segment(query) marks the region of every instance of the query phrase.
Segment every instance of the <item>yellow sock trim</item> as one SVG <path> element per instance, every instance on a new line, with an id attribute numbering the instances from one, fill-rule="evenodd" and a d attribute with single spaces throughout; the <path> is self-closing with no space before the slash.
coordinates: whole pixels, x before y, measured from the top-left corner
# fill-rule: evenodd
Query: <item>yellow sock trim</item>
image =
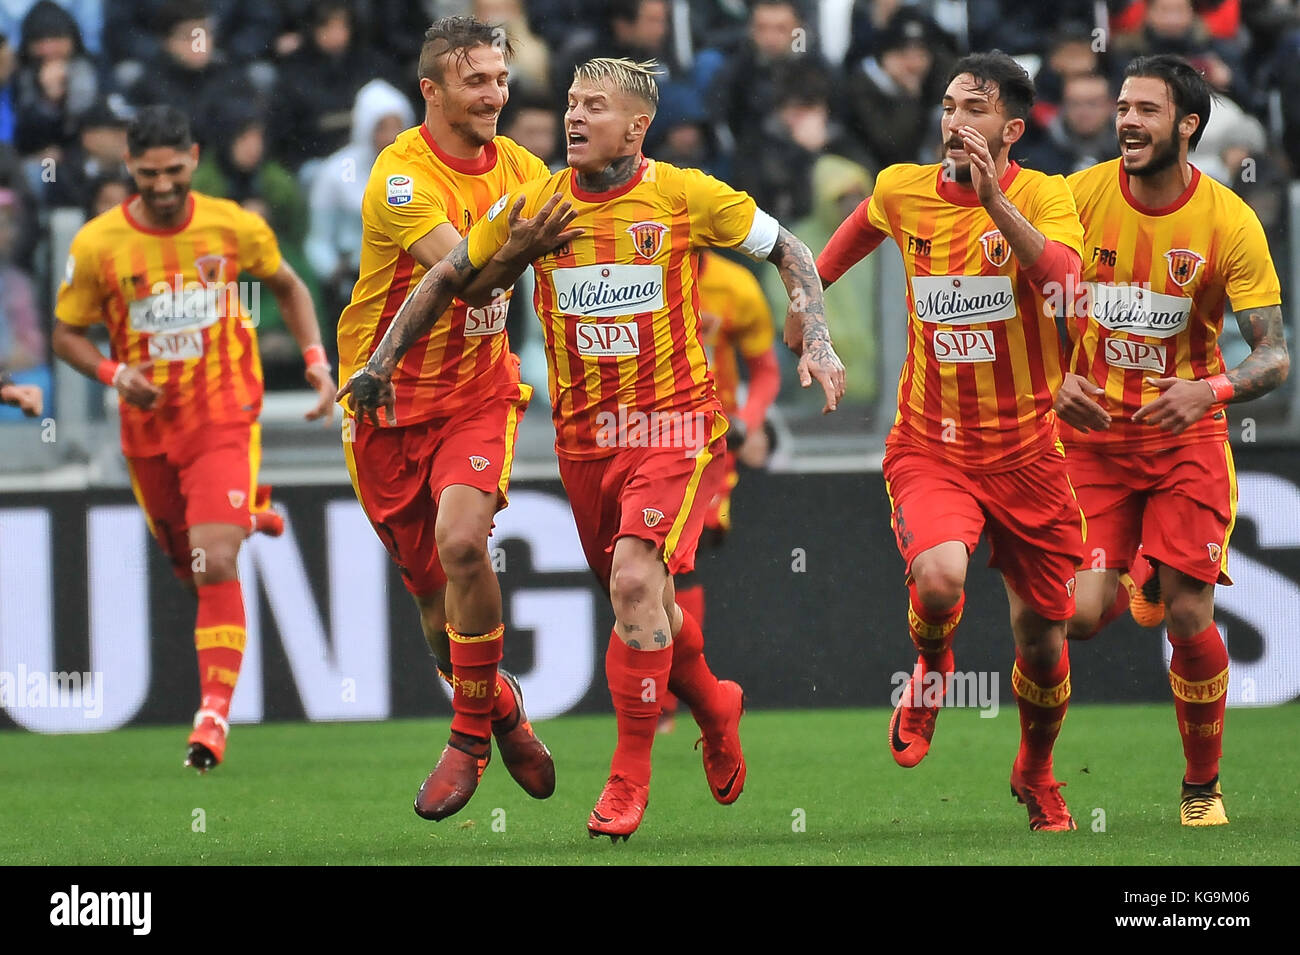
<path id="1" fill-rule="evenodd" d="M 1043 687 L 1030 680 L 1022 672 L 1017 663 L 1013 664 L 1012 679 L 1012 688 L 1016 696 L 1042 708 L 1054 708 L 1063 704 L 1069 700 L 1071 693 L 1070 675 L 1068 671 L 1062 682 L 1052 687 Z"/>
<path id="2" fill-rule="evenodd" d="M 195 648 L 200 651 L 216 648 L 227 648 L 243 652 L 246 645 L 246 632 L 245 628 L 228 625 L 199 628 L 195 629 Z"/>
<path id="3" fill-rule="evenodd" d="M 456 630 L 448 623 L 445 628 L 450 640 L 460 643 L 468 644 L 491 641 L 502 637 L 504 633 L 504 624 L 500 624 L 488 633 L 480 635 L 463 635 Z"/>
<path id="4" fill-rule="evenodd" d="M 1201 681 L 1189 681 L 1170 670 L 1169 675 L 1171 689 L 1176 697 L 1186 702 L 1197 703 L 1204 703 L 1216 701 L 1226 694 L 1228 683 L 1228 671 L 1226 667 L 1221 673 L 1209 679 Z"/>

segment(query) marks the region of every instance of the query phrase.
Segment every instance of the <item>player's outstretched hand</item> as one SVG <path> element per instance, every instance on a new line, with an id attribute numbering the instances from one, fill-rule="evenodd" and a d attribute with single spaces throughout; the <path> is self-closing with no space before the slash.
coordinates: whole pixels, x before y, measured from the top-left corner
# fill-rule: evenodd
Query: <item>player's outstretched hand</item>
<path id="1" fill-rule="evenodd" d="M 128 365 L 121 373 L 115 386 L 127 403 L 139 408 L 147 410 L 163 395 L 163 390 L 154 384 L 148 374 L 153 364 L 152 360 L 134 365 Z"/>
<path id="2" fill-rule="evenodd" d="M 317 393 L 318 399 L 316 405 L 303 416 L 307 420 L 316 420 L 324 418 L 327 426 L 332 423 L 334 406 L 338 389 L 332 377 L 330 366 L 326 364 L 315 364 L 307 367 L 305 375 L 307 381 Z"/>
<path id="3" fill-rule="evenodd" d="M 18 407 L 26 417 L 35 417 L 41 414 L 43 407 L 43 392 L 39 386 L 33 385 L 10 384 L 0 387 L 0 403 L 6 404 Z"/>
<path id="4" fill-rule="evenodd" d="M 1084 433 L 1094 430 L 1107 430 L 1111 422 L 1111 416 L 1096 399 L 1104 394 L 1104 390 L 1085 378 L 1074 373 L 1066 373 L 1062 385 L 1055 398 L 1054 409 L 1061 420 Z"/>
<path id="5" fill-rule="evenodd" d="M 364 418 L 377 427 L 379 426 L 378 409 L 384 407 L 389 425 L 396 423 L 395 410 L 395 391 L 390 380 L 379 376 L 363 367 L 353 374 L 338 392 L 335 400 L 340 402 L 350 394 L 353 404 L 353 411 L 358 418 Z"/>
<path id="6" fill-rule="evenodd" d="M 826 397 L 826 404 L 823 409 L 823 415 L 835 411 L 845 392 L 845 368 L 827 339 L 819 339 L 808 343 L 801 356 L 798 366 L 798 374 L 802 387 L 808 388 L 814 379 L 823 387 Z"/>
<path id="7" fill-rule="evenodd" d="M 578 214 L 569 202 L 556 193 L 551 196 L 532 218 L 520 217 L 526 199 L 522 195 L 514 202 L 508 214 L 510 233 L 504 251 L 508 259 L 530 262 L 539 257 L 583 234 L 583 230 L 567 228 Z"/>
<path id="8" fill-rule="evenodd" d="M 1141 407 L 1134 413 L 1133 420 L 1164 429 L 1173 434 L 1180 433 L 1202 418 L 1214 403 L 1214 390 L 1202 380 L 1175 378 L 1146 378 L 1145 383 L 1161 390 L 1162 394 L 1152 402 Z"/>

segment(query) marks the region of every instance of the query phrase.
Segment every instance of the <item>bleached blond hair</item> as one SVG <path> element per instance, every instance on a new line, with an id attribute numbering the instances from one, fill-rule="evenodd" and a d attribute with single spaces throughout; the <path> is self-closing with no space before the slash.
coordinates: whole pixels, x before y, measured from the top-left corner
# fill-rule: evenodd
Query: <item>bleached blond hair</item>
<path id="1" fill-rule="evenodd" d="M 653 59 L 639 62 L 624 58 L 593 58 L 577 66 L 574 71 L 574 81 L 585 81 L 593 83 L 607 83 L 619 90 L 641 99 L 649 108 L 649 115 L 653 118 L 657 110 L 658 100 L 658 88 L 655 76 L 660 72 L 660 65 Z"/>

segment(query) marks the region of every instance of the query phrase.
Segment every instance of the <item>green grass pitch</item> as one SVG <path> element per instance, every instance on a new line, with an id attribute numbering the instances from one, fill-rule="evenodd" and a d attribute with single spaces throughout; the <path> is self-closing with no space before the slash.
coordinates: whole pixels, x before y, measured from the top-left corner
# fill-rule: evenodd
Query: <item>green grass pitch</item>
<path id="1" fill-rule="evenodd" d="M 929 757 L 915 770 L 898 769 L 886 750 L 886 710 L 751 712 L 741 724 L 750 773 L 744 794 L 733 807 L 717 806 L 708 795 L 689 715 L 657 741 L 650 804 L 641 828 L 626 844 L 588 838 L 584 823 L 606 775 L 614 734 L 613 716 L 565 717 L 536 725 L 557 758 L 558 791 L 548 802 L 528 799 L 495 758 L 469 807 L 438 824 L 414 816 L 411 800 L 445 741 L 445 719 L 363 724 L 276 724 L 234 727 L 227 763 L 204 777 L 181 766 L 186 731 L 179 727 L 129 729 L 102 735 L 62 737 L 0 732 L 0 864 L 943 864 L 1226 865 L 1297 864 L 1300 849 L 1290 835 L 1300 831 L 1300 782 L 1291 746 L 1300 735 L 1300 705 L 1229 711 L 1224 778 L 1229 827 L 1192 830 L 1178 824 L 1177 801 L 1182 758 L 1171 705 L 1077 706 L 1068 714 L 1055 766 L 1079 832 L 1031 833 L 1025 809 L 1010 797 L 1007 780 L 1018 737 L 1016 710 L 1006 706 L 991 720 L 972 710 L 944 711 Z"/>

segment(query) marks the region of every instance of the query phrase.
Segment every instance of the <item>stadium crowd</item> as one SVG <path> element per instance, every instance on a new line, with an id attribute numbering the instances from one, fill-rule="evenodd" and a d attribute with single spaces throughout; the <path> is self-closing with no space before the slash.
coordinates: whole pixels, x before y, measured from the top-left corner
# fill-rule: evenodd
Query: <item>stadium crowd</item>
<path id="1" fill-rule="evenodd" d="M 936 162 L 939 146 L 938 102 L 952 64 L 963 51 L 1001 48 L 1028 63 L 1039 87 L 1031 131 L 1011 155 L 1025 166 L 1063 175 L 1117 155 L 1112 108 L 1123 66 L 1136 54 L 1182 53 L 1202 70 L 1220 97 L 1192 162 L 1236 191 L 1259 213 L 1279 261 L 1285 261 L 1285 192 L 1300 145 L 1300 7 L 1291 0 L 966 0 L 689 0 L 112 0 L 20 0 L 0 5 L 0 364 L 19 381 L 50 386 L 50 256 L 45 237 L 52 210 L 71 207 L 93 217 L 134 191 L 124 167 L 125 125 L 135 108 L 156 103 L 173 104 L 188 113 L 203 151 L 193 188 L 237 201 L 268 219 L 288 260 L 315 295 L 327 342 L 357 274 L 362 189 L 377 153 L 424 111 L 414 77 L 424 29 L 434 17 L 465 12 L 504 26 L 516 43 L 511 97 L 498 128 L 556 169 L 563 163 L 561 119 L 572 66 L 596 54 L 660 62 L 660 108 L 646 143 L 648 155 L 705 170 L 745 190 L 818 253 L 849 212 L 870 193 L 876 171 L 894 162 Z M 849 401 L 870 402 L 893 371 L 876 372 L 876 329 L 839 318 L 835 341 L 851 375 Z M 259 332 L 269 388 L 297 386 L 302 371 L 296 347 L 273 306 L 264 299 Z M 831 315 L 857 314 L 873 294 L 871 272 L 863 268 L 827 291 Z M 764 273 L 769 296 L 781 315 L 786 293 L 773 269 Z M 515 318 L 516 349 L 525 352 L 532 325 Z"/>

